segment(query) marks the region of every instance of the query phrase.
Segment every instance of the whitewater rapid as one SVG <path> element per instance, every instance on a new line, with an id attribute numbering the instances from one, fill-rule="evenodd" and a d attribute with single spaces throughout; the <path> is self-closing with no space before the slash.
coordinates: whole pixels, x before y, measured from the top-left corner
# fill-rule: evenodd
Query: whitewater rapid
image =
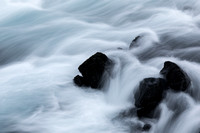
<path id="1" fill-rule="evenodd" d="M 100 0 L 0 0 L 0 6 L 1 10 L 0 15 L 0 125 L 0 133 L 138 133 L 143 132 L 134 127 L 142 126 L 147 122 L 153 125 L 148 133 L 200 133 L 200 127 L 200 43 L 200 0 Z M 126 118 L 122 118 L 118 117 L 120 113 L 134 106 L 134 94 L 141 80 L 148 77 L 160 77 L 159 72 L 167 60 L 175 62 L 186 72 L 192 81 L 192 85 L 187 93 L 183 93 L 168 92 L 165 98 L 159 106 L 161 109 L 161 115 L 159 119 L 148 119 L 140 120 L 136 117 Z M 115 62 L 111 77 L 109 81 L 104 87 L 102 91 L 94 90 L 90 88 L 81 88 L 74 85 L 73 79 L 79 72 L 77 68 L 85 60 L 96 52 L 102 52 Z M 142 36 L 138 43 L 133 49 L 129 50 L 129 46 L 133 39 L 139 35 Z"/>

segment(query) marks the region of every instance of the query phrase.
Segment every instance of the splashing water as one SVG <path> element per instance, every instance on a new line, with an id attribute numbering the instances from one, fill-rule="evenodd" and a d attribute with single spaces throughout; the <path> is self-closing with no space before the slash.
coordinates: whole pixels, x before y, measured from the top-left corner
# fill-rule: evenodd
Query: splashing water
<path id="1" fill-rule="evenodd" d="M 200 127 L 200 58 L 200 28 L 200 0 L 142 0 L 126 0 L 122 1 L 118 0 L 113 1 L 109 0 L 9 0 L 0 0 L 1 11 L 0 16 L 0 87 L 0 133 L 108 133 L 135 133 L 142 132 L 135 129 L 133 125 L 143 125 L 145 121 L 151 122 L 152 126 L 149 133 L 199 133 Z M 161 110 L 161 117 L 157 120 L 151 120 L 147 119 L 143 121 L 139 120 L 137 117 L 133 117 L 128 120 L 115 119 L 120 112 L 134 106 L 134 96 L 135 90 L 141 80 L 147 77 L 160 77 L 159 72 L 167 60 L 175 62 L 187 73 L 192 82 L 192 86 L 188 93 L 180 93 L 168 92 L 167 95 L 160 105 Z M 78 74 L 78 66 L 86 59 L 98 51 L 103 52 L 116 63 L 109 83 L 100 91 L 90 89 L 80 88 L 74 85 L 72 80 L 74 76 Z M 139 35 L 143 35 L 137 47 L 128 50 L 131 41 Z"/>

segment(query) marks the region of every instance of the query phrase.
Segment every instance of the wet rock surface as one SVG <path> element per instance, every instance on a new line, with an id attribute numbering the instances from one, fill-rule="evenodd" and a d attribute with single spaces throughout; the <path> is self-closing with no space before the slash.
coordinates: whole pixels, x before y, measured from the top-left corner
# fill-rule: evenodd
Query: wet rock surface
<path id="1" fill-rule="evenodd" d="M 161 78 L 145 78 L 145 79 L 141 81 L 138 89 L 136 93 L 135 94 L 135 105 L 137 109 L 137 113 L 138 117 L 150 117 L 150 118 L 154 116 L 154 112 L 157 106 L 162 100 L 164 96 L 164 92 L 167 88 L 165 80 Z"/>
<path id="2" fill-rule="evenodd" d="M 176 64 L 172 62 L 168 61 L 167 60 L 164 64 L 164 66 L 160 72 L 160 74 L 162 74 L 166 80 L 168 85 L 169 85 L 170 88 L 176 91 L 183 91 L 187 90 L 190 85 L 190 79 L 186 73 Z"/>
<path id="3" fill-rule="evenodd" d="M 79 70 L 82 75 L 82 76 L 77 75 L 74 79 L 74 83 L 79 86 L 85 86 L 97 89 L 97 88 L 101 88 L 103 86 L 103 82 L 104 82 L 102 79 L 104 73 L 110 71 L 110 68 L 112 64 L 112 62 L 105 54 L 98 52 L 97 53 L 93 55 L 84 62 L 78 67 Z"/>

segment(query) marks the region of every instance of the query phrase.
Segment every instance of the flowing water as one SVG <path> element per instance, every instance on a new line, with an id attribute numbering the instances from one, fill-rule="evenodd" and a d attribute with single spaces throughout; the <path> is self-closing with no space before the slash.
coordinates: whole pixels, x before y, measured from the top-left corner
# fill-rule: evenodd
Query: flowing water
<path id="1" fill-rule="evenodd" d="M 0 6 L 1 10 L 0 15 L 0 133 L 138 133 L 145 132 L 133 127 L 142 126 L 146 122 L 150 123 L 152 126 L 148 132 L 153 133 L 200 133 L 200 127 L 200 28 L 200 0 L 87 0 L 0 0 Z M 129 118 L 119 118 L 119 113 L 134 106 L 134 94 L 140 81 L 144 78 L 151 77 L 161 77 L 158 72 L 163 68 L 163 63 L 168 60 L 175 62 L 186 72 L 192 81 L 192 85 L 187 93 L 183 93 L 168 92 L 165 98 L 159 106 L 161 110 L 161 115 L 159 119 L 147 119 L 141 120 L 134 116 Z M 102 52 L 115 62 L 110 80 L 104 87 L 102 91 L 78 87 L 73 84 L 73 77 L 80 73 L 77 68 L 82 62 L 96 52 Z M 129 51 L 129 46 L 132 40 L 139 35 L 142 37 L 136 45 Z"/>

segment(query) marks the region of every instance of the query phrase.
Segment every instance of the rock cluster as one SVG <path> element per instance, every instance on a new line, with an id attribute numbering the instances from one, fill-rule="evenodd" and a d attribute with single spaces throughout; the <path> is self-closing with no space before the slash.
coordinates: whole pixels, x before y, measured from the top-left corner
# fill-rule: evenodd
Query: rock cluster
<path id="1" fill-rule="evenodd" d="M 140 117 L 147 117 L 151 118 L 155 116 L 155 110 L 164 97 L 165 92 L 169 89 L 176 91 L 176 92 L 185 91 L 189 88 L 191 82 L 187 74 L 176 64 L 172 62 L 168 61 L 167 60 L 164 64 L 164 66 L 160 72 L 161 76 L 162 74 L 164 78 L 149 78 L 143 79 L 140 83 L 140 84 L 136 94 L 135 92 L 135 106 L 137 109 L 137 116 Z"/>
<path id="2" fill-rule="evenodd" d="M 187 74 L 176 64 L 172 62 L 168 61 L 164 62 L 164 66 L 160 72 L 160 74 L 164 77 L 162 78 L 156 78 L 152 77 L 143 79 L 139 84 L 139 86 L 134 96 L 135 98 L 135 107 L 136 113 L 139 118 L 146 117 L 150 118 L 154 118 L 156 109 L 159 104 L 163 99 L 165 95 L 165 92 L 169 89 L 173 90 L 177 92 L 182 91 L 186 91 L 190 85 L 190 80 Z M 110 71 L 111 65 L 112 65 L 111 61 L 105 54 L 98 52 L 97 53 L 93 55 L 80 65 L 78 68 L 82 76 L 77 75 L 74 79 L 74 83 L 79 86 L 83 86 L 90 87 L 96 89 L 101 89 L 104 83 L 102 79 L 104 73 Z"/>

